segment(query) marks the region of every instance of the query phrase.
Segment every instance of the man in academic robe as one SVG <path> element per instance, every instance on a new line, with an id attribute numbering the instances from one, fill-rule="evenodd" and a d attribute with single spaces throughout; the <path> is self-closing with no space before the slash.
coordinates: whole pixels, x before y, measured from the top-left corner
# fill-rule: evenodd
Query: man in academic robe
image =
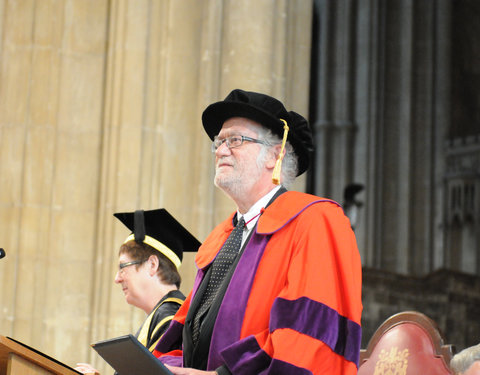
<path id="1" fill-rule="evenodd" d="M 312 135 L 307 120 L 296 112 L 286 110 L 281 102 L 268 95 L 236 89 L 223 100 L 207 107 L 202 116 L 204 129 L 213 142 L 212 150 L 215 154 L 215 185 L 235 202 L 237 209 L 227 219 L 216 227 L 202 244 L 196 256 L 198 271 L 192 291 L 174 318 L 170 326 L 153 353 L 176 374 L 313 374 L 357 374 L 361 336 L 361 262 L 353 231 L 339 204 L 329 199 L 287 190 L 296 177 L 307 170 L 313 146 Z M 180 343 L 183 349 L 176 349 Z"/>

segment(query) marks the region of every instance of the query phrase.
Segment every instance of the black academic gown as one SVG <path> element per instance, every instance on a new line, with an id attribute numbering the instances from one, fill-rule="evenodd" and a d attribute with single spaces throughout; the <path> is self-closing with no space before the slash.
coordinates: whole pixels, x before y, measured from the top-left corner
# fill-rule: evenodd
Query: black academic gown
<path id="1" fill-rule="evenodd" d="M 160 300 L 152 311 L 147 317 L 142 325 L 136 334 L 137 339 L 152 352 L 160 338 L 169 326 L 172 319 L 175 314 L 185 299 L 185 297 L 179 290 L 175 290 L 168 293 Z"/>
<path id="2" fill-rule="evenodd" d="M 220 308 L 227 288 L 241 256 L 254 231 L 253 229 L 240 250 L 238 255 L 224 279 L 209 310 L 206 314 L 201 325 L 198 345 L 193 344 L 192 336 L 193 328 L 193 321 L 195 314 L 199 307 L 203 295 L 207 286 L 211 273 L 211 266 L 207 271 L 205 277 L 202 281 L 196 294 L 192 300 L 187 315 L 183 331 L 183 347 L 184 363 L 185 367 L 191 367 L 197 369 L 206 370 L 211 337 L 218 312 Z M 270 205 L 277 197 L 287 191 L 283 186 L 275 194 L 268 203 L 266 207 Z M 217 373 L 225 374 L 229 372 L 224 366 L 223 369 L 217 369 Z M 235 215 L 233 226 L 237 223 Z"/>

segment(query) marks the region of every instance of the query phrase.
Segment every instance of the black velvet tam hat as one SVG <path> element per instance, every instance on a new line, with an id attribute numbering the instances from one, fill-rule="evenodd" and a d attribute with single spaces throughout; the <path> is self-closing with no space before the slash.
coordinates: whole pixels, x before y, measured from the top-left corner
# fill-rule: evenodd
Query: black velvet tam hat
<path id="1" fill-rule="evenodd" d="M 165 209 L 156 209 L 147 211 L 139 210 L 133 212 L 115 213 L 114 216 L 120 220 L 132 233 L 125 242 L 133 240 L 139 243 L 146 243 L 165 255 L 178 269 L 183 258 L 183 252 L 193 252 L 197 251 L 201 243 L 185 228 Z"/>
<path id="2" fill-rule="evenodd" d="M 259 123 L 269 129 L 275 134 L 282 138 L 284 133 L 284 124 L 282 120 L 286 121 L 289 128 L 287 141 L 291 144 L 298 158 L 298 176 L 306 171 L 310 163 L 310 159 L 313 148 L 313 143 L 312 134 L 307 121 L 304 117 L 293 111 L 288 112 L 282 103 L 278 100 L 270 96 L 263 94 L 235 89 L 222 101 L 217 102 L 210 105 L 205 109 L 202 115 L 203 127 L 212 141 L 216 135 L 218 135 L 225 121 L 233 117 L 242 117 L 247 118 Z"/>

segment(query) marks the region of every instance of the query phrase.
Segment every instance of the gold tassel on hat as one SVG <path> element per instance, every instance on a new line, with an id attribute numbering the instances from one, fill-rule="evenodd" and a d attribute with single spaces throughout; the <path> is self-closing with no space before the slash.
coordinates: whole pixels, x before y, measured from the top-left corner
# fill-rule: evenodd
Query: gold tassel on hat
<path id="1" fill-rule="evenodd" d="M 284 124 L 284 132 L 281 149 L 280 153 L 276 161 L 274 169 L 272 176 L 272 181 L 275 185 L 279 185 L 280 183 L 281 167 L 284 155 L 284 150 L 288 134 L 289 128 L 286 121 L 284 119 L 280 119 Z"/>

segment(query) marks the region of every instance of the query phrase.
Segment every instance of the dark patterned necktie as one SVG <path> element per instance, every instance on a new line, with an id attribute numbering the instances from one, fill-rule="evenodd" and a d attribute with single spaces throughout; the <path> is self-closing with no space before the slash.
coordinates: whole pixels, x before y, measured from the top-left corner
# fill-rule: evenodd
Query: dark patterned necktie
<path id="1" fill-rule="evenodd" d="M 212 271 L 205 291 L 203 295 L 198 309 L 193 321 L 193 330 L 192 334 L 193 344 L 196 345 L 198 341 L 202 321 L 204 314 L 208 311 L 218 292 L 219 288 L 236 257 L 240 249 L 242 240 L 242 236 L 245 224 L 243 217 L 242 217 L 228 237 L 212 264 Z"/>

